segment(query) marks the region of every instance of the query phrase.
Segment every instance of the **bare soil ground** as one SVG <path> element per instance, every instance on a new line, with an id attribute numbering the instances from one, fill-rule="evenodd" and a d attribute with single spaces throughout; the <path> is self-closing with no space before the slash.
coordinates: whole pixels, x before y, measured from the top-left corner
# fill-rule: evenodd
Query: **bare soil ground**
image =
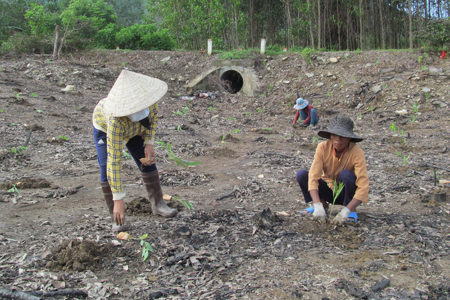
<path id="1" fill-rule="evenodd" d="M 239 93 L 232 95 L 223 90 L 212 91 L 214 98 L 196 98 L 191 101 L 182 101 L 185 83 L 209 68 L 217 57 L 192 52 L 94 51 L 68 56 L 56 62 L 47 56 L 0 57 L 0 296 L 11 299 L 14 289 L 39 297 L 58 299 L 154 299 L 158 298 L 183 299 L 450 299 L 450 221 L 449 188 L 437 181 L 450 179 L 449 133 L 450 61 L 439 59 L 439 53 L 388 51 L 320 53 L 309 63 L 296 54 L 257 58 L 253 62 L 261 84 L 261 95 L 250 97 Z M 158 166 L 164 193 L 189 201 L 195 208 L 189 211 L 176 200 L 169 202 L 181 210 L 176 218 L 168 220 L 149 214 L 139 172 L 132 160 L 125 160 L 124 177 L 129 206 L 127 220 L 133 227 L 130 233 L 136 240 L 120 241 L 110 230 L 111 222 L 101 193 L 96 155 L 92 135 L 91 114 L 97 102 L 105 97 L 123 68 L 160 78 L 169 84 L 169 91 L 160 103 L 157 140 L 171 144 L 176 156 L 203 163 L 186 169 L 167 159 L 166 151 L 158 149 Z M 328 126 L 329 120 L 336 114 L 349 116 L 355 121 L 355 133 L 367 139 L 359 144 L 365 152 L 371 184 L 369 205 L 358 207 L 358 221 L 338 227 L 314 221 L 300 213 L 307 206 L 295 181 L 295 172 L 310 167 L 318 141 L 317 131 Z M 292 127 L 296 90 L 317 108 L 321 119 L 315 128 Z M 145 234 L 156 252 L 142 263 L 140 237 Z M 431 196 L 446 192 L 448 202 L 436 202 Z M 74 85 L 73 91 L 63 92 L 67 85 Z M 429 164 L 447 169 L 433 169 Z M 19 192 L 10 193 L 15 186 Z M 342 208 L 337 206 L 332 215 Z"/>

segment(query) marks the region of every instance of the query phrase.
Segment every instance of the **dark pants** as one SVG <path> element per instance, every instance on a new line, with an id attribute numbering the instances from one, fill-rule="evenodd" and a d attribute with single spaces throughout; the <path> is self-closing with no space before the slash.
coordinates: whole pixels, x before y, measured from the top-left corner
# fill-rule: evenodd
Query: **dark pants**
<path id="1" fill-rule="evenodd" d="M 343 183 L 344 187 L 334 203 L 337 204 L 347 206 L 353 198 L 357 188 L 356 184 L 356 177 L 350 170 L 344 170 L 339 173 L 338 177 L 338 181 Z M 308 190 L 308 178 L 309 170 L 299 170 L 296 175 L 296 179 L 301 189 L 306 203 L 312 202 L 311 196 Z M 319 179 L 319 197 L 324 200 L 330 203 L 333 203 L 333 194 L 332 190 L 328 187 L 326 182 L 322 179 Z"/>
<path id="2" fill-rule="evenodd" d="M 310 112 L 311 117 L 308 125 L 312 125 L 315 126 L 318 122 L 319 121 L 318 116 L 316 111 L 317 110 L 313 108 Z M 308 114 L 303 110 L 300 110 L 300 115 L 302 119 L 302 120 L 306 120 L 308 118 Z"/>
<path id="3" fill-rule="evenodd" d="M 107 182 L 107 173 L 106 169 L 107 161 L 107 134 L 95 128 L 93 130 L 94 139 L 97 152 L 98 163 L 100 167 L 100 178 L 101 182 Z M 146 157 L 144 151 L 145 147 L 144 142 L 141 136 L 135 136 L 129 140 L 126 146 L 141 172 L 151 172 L 157 170 L 155 163 L 149 166 L 143 166 L 139 159 Z"/>

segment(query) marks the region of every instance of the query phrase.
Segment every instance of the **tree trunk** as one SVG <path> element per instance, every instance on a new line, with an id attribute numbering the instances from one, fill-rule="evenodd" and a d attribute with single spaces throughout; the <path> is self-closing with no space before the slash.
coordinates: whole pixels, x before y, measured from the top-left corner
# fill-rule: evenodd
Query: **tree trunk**
<path id="1" fill-rule="evenodd" d="M 287 29 L 287 35 L 286 37 L 287 41 L 287 46 L 288 48 L 291 47 L 292 42 L 291 39 L 291 28 L 292 24 L 290 12 L 290 0 L 286 0 L 285 5 L 286 14 L 286 18 L 287 24 L 286 23 Z"/>
<path id="2" fill-rule="evenodd" d="M 411 0 L 408 0 L 409 16 L 409 33 L 410 45 L 410 49 L 413 49 L 413 38 L 412 21 L 412 17 L 411 4 Z"/>
<path id="3" fill-rule="evenodd" d="M 385 45 L 384 30 L 383 19 L 382 4 L 382 0 L 379 0 L 379 4 L 380 18 L 380 25 L 381 39 L 382 49 L 385 49 Z"/>
<path id="4" fill-rule="evenodd" d="M 359 11 L 360 27 L 360 49 L 363 50 L 363 31 L 362 14 L 362 1 L 364 0 L 359 0 Z"/>
<path id="5" fill-rule="evenodd" d="M 342 50 L 341 45 L 341 26 L 339 10 L 339 0 L 337 0 L 336 4 L 337 8 L 337 19 L 336 17 L 338 28 L 338 44 L 339 48 L 337 49 Z"/>
<path id="6" fill-rule="evenodd" d="M 321 0 L 316 1 L 318 2 L 318 49 L 320 52 L 321 44 L 321 13 L 320 4 Z"/>
<path id="7" fill-rule="evenodd" d="M 311 41 L 311 45 L 313 49 L 315 49 L 314 36 L 313 31 L 312 20 L 311 13 L 311 9 L 310 0 L 307 0 L 308 10 L 309 21 L 309 25 Z"/>
<path id="8" fill-rule="evenodd" d="M 56 25 L 55 28 L 55 35 L 54 42 L 53 53 L 52 58 L 55 59 L 56 55 L 57 57 L 58 51 L 59 34 L 59 25 Z"/>
<path id="9" fill-rule="evenodd" d="M 349 34 L 350 30 L 349 32 L 350 24 L 350 11 L 349 4 L 347 4 L 347 18 L 346 35 L 347 49 L 350 50 L 350 38 Z"/>

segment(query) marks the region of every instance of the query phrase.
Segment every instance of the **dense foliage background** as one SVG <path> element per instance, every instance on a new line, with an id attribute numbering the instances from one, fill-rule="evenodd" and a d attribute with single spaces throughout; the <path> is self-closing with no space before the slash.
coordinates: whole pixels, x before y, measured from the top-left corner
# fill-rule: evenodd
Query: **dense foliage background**
<path id="1" fill-rule="evenodd" d="M 162 50 L 182 49 L 199 50 L 206 47 L 208 39 L 212 39 L 214 49 L 227 50 L 240 48 L 247 49 L 259 47 L 261 38 L 266 38 L 268 46 L 277 49 L 297 49 L 342 50 L 429 47 L 441 49 L 450 47 L 450 0 L 245 0 L 19 0 L 1 0 L 0 5 L 0 40 L 3 52 L 34 52 L 47 53 L 92 48 Z M 56 30 L 59 34 L 56 49 L 54 44 Z"/>

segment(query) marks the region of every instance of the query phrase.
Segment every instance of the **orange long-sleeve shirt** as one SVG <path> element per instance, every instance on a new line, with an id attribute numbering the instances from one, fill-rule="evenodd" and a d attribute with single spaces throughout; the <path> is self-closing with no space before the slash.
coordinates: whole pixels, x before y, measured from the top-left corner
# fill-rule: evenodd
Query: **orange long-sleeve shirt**
<path id="1" fill-rule="evenodd" d="M 318 145 L 309 174 L 308 186 L 308 190 L 318 190 L 319 185 L 318 180 L 322 178 L 326 183 L 334 183 L 334 179 L 338 180 L 338 175 L 343 169 L 351 171 L 356 177 L 356 184 L 357 188 L 355 193 L 354 198 L 360 200 L 366 205 L 369 199 L 368 195 L 369 191 L 369 181 L 366 163 L 364 153 L 360 147 L 356 143 L 350 142 L 348 149 L 339 160 L 335 155 L 334 148 L 330 139 Z"/>

